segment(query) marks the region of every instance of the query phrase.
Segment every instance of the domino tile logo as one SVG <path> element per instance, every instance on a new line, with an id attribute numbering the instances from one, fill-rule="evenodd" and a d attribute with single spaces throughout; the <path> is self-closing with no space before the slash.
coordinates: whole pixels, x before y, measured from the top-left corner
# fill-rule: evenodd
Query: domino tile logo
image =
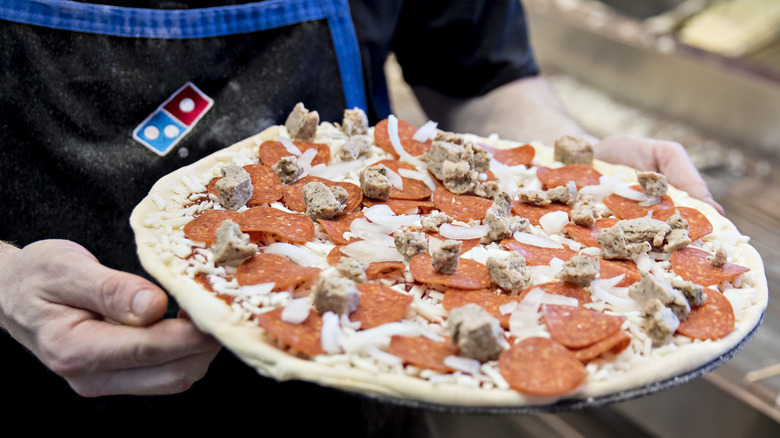
<path id="1" fill-rule="evenodd" d="M 134 139 L 160 156 L 166 155 L 195 125 L 213 105 L 213 100 L 206 95 L 192 83 L 187 83 L 162 104 L 137 127 L 133 132 Z"/>

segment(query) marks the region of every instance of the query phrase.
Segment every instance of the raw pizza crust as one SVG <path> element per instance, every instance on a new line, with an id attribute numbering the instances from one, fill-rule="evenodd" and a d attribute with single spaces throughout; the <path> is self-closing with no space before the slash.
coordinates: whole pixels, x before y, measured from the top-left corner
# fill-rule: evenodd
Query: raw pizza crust
<path id="1" fill-rule="evenodd" d="M 742 239 L 736 246 L 755 280 L 756 296 L 752 305 L 744 310 L 733 332 L 720 340 L 685 344 L 662 359 L 645 361 L 634 366 L 630 372 L 621 373 L 599 381 L 587 381 L 574 393 L 554 397 L 525 395 L 510 389 L 475 389 L 460 385 L 437 383 L 401 374 L 376 373 L 354 368 L 346 369 L 328 366 L 294 356 L 269 343 L 260 327 L 252 323 L 236 320 L 229 306 L 182 272 L 176 261 L 161 257 L 149 242 L 160 237 L 158 229 L 146 225 L 147 217 L 163 209 L 181 208 L 171 201 L 177 193 L 175 189 L 186 176 L 213 174 L 225 164 L 248 164 L 234 161 L 234 157 L 246 154 L 256 160 L 258 146 L 264 141 L 277 138 L 284 128 L 273 127 L 165 176 L 152 187 L 149 194 L 133 211 L 130 221 L 135 234 L 139 257 L 145 269 L 169 291 L 202 331 L 212 334 L 229 349 L 261 374 L 281 381 L 299 379 L 372 396 L 388 397 L 402 404 L 443 405 L 457 409 L 475 407 L 516 410 L 525 407 L 548 407 L 561 400 L 589 403 L 600 398 L 607 401 L 615 394 L 632 392 L 692 372 L 713 363 L 717 366 L 727 359 L 720 356 L 732 354 L 760 324 L 768 299 L 768 292 L 762 260 L 756 250 Z M 713 225 L 714 231 L 736 230 L 734 225 L 708 205 L 671 186 L 668 193 L 677 205 L 694 207 L 704 213 Z M 625 171 L 626 182 L 635 181 L 635 172 L 626 167 L 595 161 L 593 167 L 606 176 Z M 536 154 L 534 164 L 553 163 L 552 148 L 535 143 Z M 502 140 L 490 141 L 493 147 L 512 148 L 521 144 Z M 467 140 L 489 141 L 466 134 Z"/>

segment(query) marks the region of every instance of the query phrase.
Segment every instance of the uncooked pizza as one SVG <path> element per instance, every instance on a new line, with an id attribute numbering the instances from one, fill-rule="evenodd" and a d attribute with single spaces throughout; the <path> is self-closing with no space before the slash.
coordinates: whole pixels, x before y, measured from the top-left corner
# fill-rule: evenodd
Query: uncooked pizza
<path id="1" fill-rule="evenodd" d="M 298 103 L 283 126 L 276 126 L 162 178 L 135 210 L 131 219 L 142 264 L 174 297 L 203 331 L 210 333 L 261 374 L 280 380 L 301 379 L 350 391 L 397 400 L 465 407 L 521 407 L 573 406 L 614 399 L 615 394 L 635 394 L 713 369 L 738 349 L 760 324 L 768 296 L 761 258 L 732 224 L 709 206 L 668 185 L 665 176 L 593 160 L 593 147 L 581 138 L 563 137 L 550 147 L 441 131 L 431 121 L 418 129 L 392 115 L 371 128 L 361 109 L 346 110 L 340 123 L 320 122 L 317 114 Z"/>

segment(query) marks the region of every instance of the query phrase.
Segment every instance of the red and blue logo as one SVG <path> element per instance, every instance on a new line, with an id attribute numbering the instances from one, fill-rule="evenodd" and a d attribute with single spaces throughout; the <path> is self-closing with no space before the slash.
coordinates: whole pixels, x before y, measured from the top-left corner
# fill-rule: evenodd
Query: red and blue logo
<path id="1" fill-rule="evenodd" d="M 213 100 L 191 83 L 187 83 L 162 104 L 133 131 L 133 138 L 160 156 L 166 155 L 195 125 L 213 105 Z"/>

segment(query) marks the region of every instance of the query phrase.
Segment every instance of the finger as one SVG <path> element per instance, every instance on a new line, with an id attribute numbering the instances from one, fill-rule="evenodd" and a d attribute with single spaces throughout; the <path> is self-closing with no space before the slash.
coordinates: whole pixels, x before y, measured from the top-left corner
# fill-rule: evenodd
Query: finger
<path id="1" fill-rule="evenodd" d="M 46 297 L 51 302 L 84 309 L 91 311 L 123 324 L 140 326 L 149 324 L 162 318 L 167 308 L 167 295 L 153 283 L 136 275 L 114 270 L 101 265 L 94 256 L 81 246 L 72 242 L 62 241 L 48 241 L 35 248 L 38 252 L 50 252 L 54 249 L 47 246 L 56 245 L 56 257 L 45 266 L 47 273 L 51 278 Z"/>
<path id="2" fill-rule="evenodd" d="M 647 171 L 658 171 L 652 149 L 648 143 L 647 139 L 630 135 L 612 135 L 601 140 L 594 146 L 595 158 L 600 160 L 612 163 L 624 165 L 635 169 Z"/>
<path id="3" fill-rule="evenodd" d="M 185 358 L 193 355 L 213 353 L 219 350 L 220 345 L 214 338 L 199 331 L 191 321 L 176 319 L 166 319 L 146 327 L 126 326 L 90 319 L 84 320 L 69 328 L 48 331 L 40 336 L 46 336 L 41 345 L 54 346 L 40 352 L 40 358 L 56 373 L 65 377 L 74 377 L 133 368 L 151 367 Z"/>
<path id="4" fill-rule="evenodd" d="M 656 141 L 653 148 L 655 161 L 657 162 L 658 171 L 665 175 L 669 183 L 678 188 L 687 192 L 690 196 L 703 201 L 713 206 L 720 214 L 724 214 L 723 208 L 714 199 L 706 183 L 683 146 L 676 142 Z"/>
<path id="5" fill-rule="evenodd" d="M 205 375 L 211 362 L 219 351 L 215 350 L 188 356 L 156 366 L 133 368 L 70 378 L 66 379 L 76 393 L 86 397 L 93 397 L 122 394 L 143 395 L 163 395 L 184 392 Z"/>

